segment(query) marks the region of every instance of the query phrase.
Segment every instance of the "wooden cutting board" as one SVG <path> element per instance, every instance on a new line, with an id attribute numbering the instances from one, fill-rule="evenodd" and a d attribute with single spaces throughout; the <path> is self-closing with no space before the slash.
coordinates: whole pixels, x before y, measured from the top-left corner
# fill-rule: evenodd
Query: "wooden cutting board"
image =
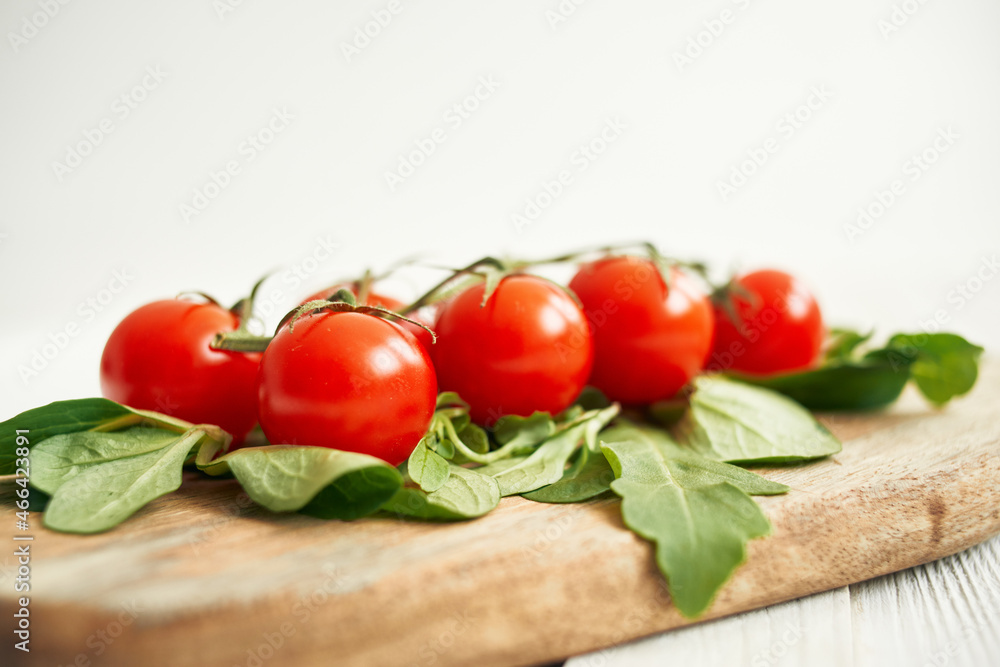
<path id="1" fill-rule="evenodd" d="M 345 665 L 525 665 L 555 660 L 686 624 L 671 604 L 648 544 L 623 527 L 617 499 L 603 498 L 583 505 L 543 505 L 512 497 L 485 518 L 461 524 L 431 525 L 376 518 L 347 523 L 268 513 L 252 505 L 233 481 L 198 480 L 193 474 L 180 492 L 154 502 L 122 526 L 104 535 L 76 536 L 48 532 L 33 518 L 31 573 L 31 653 L 14 652 L 9 628 L 18 595 L 13 592 L 16 563 L 8 547 L 0 576 L 0 614 L 4 619 L 4 665 Z M 765 476 L 793 487 L 788 495 L 759 499 L 774 525 L 773 536 L 751 542 L 748 561 L 722 591 L 705 620 L 835 588 L 950 555 L 1000 533 L 1000 364 L 987 364 L 974 392 L 940 412 L 909 393 L 888 412 L 822 418 L 844 442 L 844 451 L 832 459 L 805 466 L 762 471 Z M 15 520 L 8 490 L 3 521 L 13 536 Z"/>

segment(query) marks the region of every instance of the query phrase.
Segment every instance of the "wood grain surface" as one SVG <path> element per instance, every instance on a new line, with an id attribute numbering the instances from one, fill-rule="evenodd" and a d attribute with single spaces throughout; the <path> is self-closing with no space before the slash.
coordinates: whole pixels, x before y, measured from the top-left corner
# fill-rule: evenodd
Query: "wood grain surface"
<path id="1" fill-rule="evenodd" d="M 622 526 L 617 500 L 607 497 L 582 505 L 543 505 L 512 497 L 485 518 L 461 524 L 432 525 L 377 518 L 348 523 L 326 522 L 298 515 L 273 515 L 252 505 L 233 481 L 199 480 L 194 474 L 179 492 L 154 502 L 121 527 L 99 536 L 60 535 L 36 526 L 32 533 L 31 654 L 12 651 L 4 640 L 5 665 L 526 665 L 560 659 L 688 624 L 671 605 L 648 544 Z M 886 413 L 824 417 L 825 423 L 845 441 L 844 452 L 829 460 L 805 466 L 766 470 L 762 474 L 793 487 L 788 495 L 759 499 L 775 528 L 772 536 L 751 543 L 748 561 L 723 590 L 703 621 L 841 587 L 953 554 L 1000 533 L 1000 365 L 989 364 L 973 394 L 942 411 L 934 411 L 911 394 Z M 14 559 L 7 554 L 0 575 L 0 614 L 9 619 L 14 607 Z M 13 510 L 8 499 L 3 516 L 13 535 Z"/>

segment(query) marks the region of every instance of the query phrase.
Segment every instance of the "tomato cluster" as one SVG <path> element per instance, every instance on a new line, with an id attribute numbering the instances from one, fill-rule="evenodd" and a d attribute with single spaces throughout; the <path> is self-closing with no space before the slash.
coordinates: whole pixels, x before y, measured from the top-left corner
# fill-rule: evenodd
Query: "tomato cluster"
<path id="1" fill-rule="evenodd" d="M 396 465 L 405 460 L 430 425 L 439 390 L 457 392 L 469 405 L 472 420 L 489 428 L 506 415 L 528 416 L 537 411 L 556 414 L 571 406 L 588 383 L 614 401 L 636 407 L 674 398 L 703 370 L 767 374 L 805 368 L 817 361 L 825 331 L 816 301 L 798 279 L 770 269 L 740 276 L 710 296 L 690 274 L 645 257 L 613 254 L 581 265 L 566 288 L 524 271 L 510 271 L 492 285 L 477 282 L 422 312 L 427 322 L 393 317 L 388 311 L 406 312 L 402 302 L 352 283 L 339 284 L 308 297 L 294 317 L 283 323 L 262 354 L 216 349 L 215 336 L 239 329 L 240 317 L 216 304 L 179 299 L 154 302 L 135 310 L 120 323 L 107 342 L 101 364 L 101 386 L 106 397 L 138 408 L 159 411 L 196 422 L 219 424 L 241 442 L 258 421 L 271 443 L 330 447 L 373 455 Z M 364 303 L 343 303 L 344 290 L 364 296 Z"/>

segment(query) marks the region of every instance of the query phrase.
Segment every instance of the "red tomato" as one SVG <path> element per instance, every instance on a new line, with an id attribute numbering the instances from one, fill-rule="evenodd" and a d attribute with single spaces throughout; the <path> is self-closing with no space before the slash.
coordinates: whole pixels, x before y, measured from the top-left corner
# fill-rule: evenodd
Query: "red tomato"
<path id="1" fill-rule="evenodd" d="M 730 298 L 741 320 L 737 325 L 719 303 L 715 307 L 715 337 L 711 362 L 709 366 L 710 370 L 734 370 L 754 374 L 768 374 L 810 367 L 818 359 L 825 334 L 820 310 L 813 296 L 801 281 L 786 273 L 775 270 L 760 270 L 738 277 L 734 282 L 750 295 L 750 300 L 738 292 L 730 292 Z"/>
<path id="2" fill-rule="evenodd" d="M 671 398 L 694 377 L 704 364 L 711 347 L 713 321 L 710 302 L 689 277 L 673 269 L 669 290 L 654 262 L 641 258 L 620 256 L 601 259 L 582 266 L 570 283 L 570 287 L 580 298 L 590 322 L 595 348 L 595 360 L 590 382 L 611 400 L 627 404 L 640 405 Z"/>
<path id="3" fill-rule="evenodd" d="M 254 385 L 261 354 L 211 350 L 210 343 L 217 332 L 235 330 L 239 323 L 237 316 L 217 304 L 174 299 L 157 301 L 141 307 L 124 318 L 113 331 L 104 348 L 100 370 L 101 391 L 105 397 L 134 408 L 152 410 L 193 422 L 218 425 L 234 436 L 234 443 L 239 444 L 257 422 Z"/>
<path id="4" fill-rule="evenodd" d="M 320 311 L 302 316 L 291 329 L 287 324 L 281 328 L 264 352 L 258 379 L 258 408 L 262 428 L 271 443 L 319 446 L 369 454 L 396 466 L 408 457 L 429 426 L 436 405 L 437 381 L 429 357 L 418 341 L 393 322 L 364 313 Z"/>
<path id="5" fill-rule="evenodd" d="M 429 352 L 433 343 L 433 337 L 427 329 L 403 320 L 393 319 L 391 320 L 416 337 L 423 347 Z M 366 303 L 362 305 L 378 306 L 394 312 L 400 311 L 407 305 L 397 299 L 374 292 L 369 292 Z M 313 300 L 328 300 L 341 289 L 349 289 L 357 298 L 358 292 L 358 285 L 349 283 L 345 283 L 322 290 L 302 301 L 303 304 Z M 405 316 L 427 326 L 429 320 L 423 316 L 423 310 Z"/>
<path id="6" fill-rule="evenodd" d="M 548 280 L 528 275 L 511 275 L 502 280 L 485 306 L 481 306 L 485 286 L 481 283 L 468 288 L 447 302 L 440 311 L 436 325 L 438 341 L 431 350 L 442 390 L 456 391 L 471 407 L 471 417 L 477 423 L 491 426 L 503 415 L 527 416 L 537 411 L 555 414 L 570 406 L 585 386 L 593 360 L 592 344 L 583 313 L 566 291 Z"/>

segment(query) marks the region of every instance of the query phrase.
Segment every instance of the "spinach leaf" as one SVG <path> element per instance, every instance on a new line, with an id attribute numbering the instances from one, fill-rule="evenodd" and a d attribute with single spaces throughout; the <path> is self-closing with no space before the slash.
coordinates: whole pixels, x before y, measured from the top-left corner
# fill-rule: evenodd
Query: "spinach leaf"
<path id="1" fill-rule="evenodd" d="M 852 330 L 835 328 L 830 331 L 828 338 L 824 359 L 829 360 L 849 360 L 858 347 L 872 338 L 872 331 L 866 334 L 862 334 Z"/>
<path id="2" fill-rule="evenodd" d="M 603 450 L 617 478 L 610 487 L 622 498 L 622 514 L 625 524 L 638 534 L 655 544 L 657 565 L 667 579 L 674 604 L 685 617 L 694 618 L 705 612 L 720 589 L 746 557 L 746 545 L 749 540 L 770 534 L 770 523 L 757 504 L 743 491 L 730 482 L 706 483 L 696 475 L 675 475 L 668 463 L 663 450 L 650 441 L 622 440 L 603 443 Z"/>
<path id="3" fill-rule="evenodd" d="M 573 465 L 565 471 L 562 478 L 551 484 L 530 492 L 520 494 L 525 498 L 536 502 L 551 503 L 575 503 L 590 499 L 610 490 L 614 475 L 613 471 L 602 452 L 593 452 L 590 447 L 582 447 Z"/>
<path id="4" fill-rule="evenodd" d="M 730 377 L 782 393 L 812 410 L 865 410 L 881 408 L 897 400 L 908 381 L 912 380 L 927 399 L 936 405 L 943 405 L 953 398 L 967 393 L 975 384 L 978 374 L 978 361 L 983 349 L 954 334 L 948 333 L 898 334 L 889 339 L 884 347 L 861 353 L 860 348 L 871 336 L 845 330 L 835 330 L 822 365 L 815 369 L 764 376 L 729 373 Z"/>
<path id="5" fill-rule="evenodd" d="M 133 411 L 104 397 L 54 402 L 44 406 L 26 411 L 0 424 L 0 476 L 15 473 L 16 430 L 27 430 L 26 436 L 32 449 L 48 438 L 57 435 L 91 430 L 120 418 L 132 415 Z"/>
<path id="6" fill-rule="evenodd" d="M 689 413 L 682 422 L 680 430 L 686 445 L 696 452 L 708 458 L 746 464 L 798 462 L 832 455 L 841 451 L 841 443 L 802 406 L 774 391 L 712 376 L 703 376 L 694 381 L 695 390 L 691 397 Z"/>
<path id="7" fill-rule="evenodd" d="M 32 475 L 30 481 L 33 486 L 49 494 L 55 494 L 62 485 L 90 467 L 160 450 L 178 439 L 177 433 L 161 429 L 136 426 L 113 432 L 86 431 L 56 435 L 46 439 L 31 449 Z"/>
<path id="8" fill-rule="evenodd" d="M 785 485 L 771 481 L 757 474 L 738 466 L 703 457 L 694 453 L 688 448 L 680 445 L 666 430 L 624 419 L 602 433 L 602 439 L 609 442 L 628 441 L 637 441 L 647 443 L 659 449 L 674 477 L 684 486 L 701 486 L 723 482 L 728 482 L 750 495 L 775 495 L 787 493 L 790 488 Z"/>
<path id="9" fill-rule="evenodd" d="M 499 445 L 509 445 L 511 449 L 524 448 L 530 448 L 544 441 L 556 431 L 555 423 L 550 415 L 544 412 L 536 412 L 527 417 L 512 415 L 502 417 L 495 426 L 494 437 Z"/>
<path id="10" fill-rule="evenodd" d="M 460 520 L 474 518 L 487 513 L 496 507 L 501 497 L 499 485 L 492 477 L 458 466 L 451 466 L 452 469 L 444 485 L 432 492 L 406 487 L 400 489 L 381 509 L 398 515 L 429 520 Z"/>
<path id="11" fill-rule="evenodd" d="M 190 452 L 206 435 L 203 430 L 195 428 L 180 437 L 176 436 L 160 448 L 91 463 L 82 463 L 77 473 L 64 475 L 49 503 L 43 517 L 44 524 L 52 529 L 66 532 L 93 533 L 109 529 L 126 519 L 151 500 L 177 489 L 181 483 L 184 462 Z M 151 434 L 150 439 L 162 444 L 164 440 L 160 436 Z M 113 451 L 117 445 L 110 445 L 106 451 Z"/>
<path id="12" fill-rule="evenodd" d="M 978 376 L 978 360 L 984 349 L 971 343 L 960 336 L 948 333 L 928 334 L 897 334 L 890 339 L 887 348 L 907 359 L 911 358 L 910 374 L 921 393 L 932 403 L 939 406 L 944 405 L 953 398 L 967 393 L 974 385 Z"/>
<path id="13" fill-rule="evenodd" d="M 555 482 L 562 478 L 567 461 L 585 437 L 590 441 L 594 441 L 598 431 L 602 428 L 619 412 L 617 404 L 605 409 L 586 413 L 576 422 L 567 426 L 547 439 L 532 453 L 522 461 L 498 473 L 494 477 L 499 484 L 503 496 L 525 493 Z"/>
<path id="14" fill-rule="evenodd" d="M 833 364 L 812 370 L 766 376 L 750 376 L 739 374 L 730 374 L 734 379 L 778 392 L 813 410 L 827 411 L 836 410 L 870 410 L 884 407 L 897 400 L 910 378 L 909 363 L 892 363 L 874 356 L 863 360 Z"/>
<path id="15" fill-rule="evenodd" d="M 418 443 L 409 457 L 407 463 L 407 471 L 412 480 L 418 484 L 425 492 L 433 492 L 442 487 L 448 480 L 450 467 L 447 460 L 439 454 L 428 448 L 426 442 L 429 436 L 425 436 Z"/>
<path id="16" fill-rule="evenodd" d="M 320 447 L 283 445 L 241 448 L 212 461 L 199 460 L 199 467 L 209 474 L 219 475 L 231 472 L 255 502 L 275 512 L 300 511 L 321 518 L 354 519 L 374 512 L 402 486 L 402 477 L 398 470 L 381 460 L 367 455 Z"/>

